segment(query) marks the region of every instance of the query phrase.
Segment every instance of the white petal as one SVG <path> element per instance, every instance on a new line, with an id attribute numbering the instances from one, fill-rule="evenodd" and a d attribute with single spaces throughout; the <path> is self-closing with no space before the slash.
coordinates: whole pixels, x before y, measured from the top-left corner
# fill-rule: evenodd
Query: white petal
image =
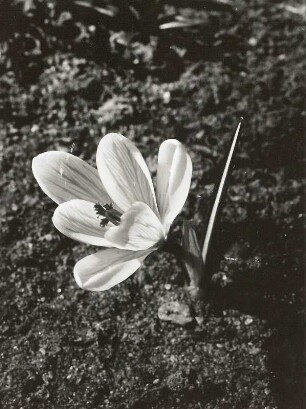
<path id="1" fill-rule="evenodd" d="M 75 265 L 74 272 L 74 276 L 77 283 L 81 288 L 93 291 L 104 291 L 125 280 L 138 269 L 146 257 L 152 251 L 139 251 L 137 252 L 112 248 L 103 250 L 82 259 Z"/>
<path id="2" fill-rule="evenodd" d="M 113 247 L 113 245 L 106 240 L 104 236 L 109 227 L 101 228 L 100 222 L 94 209 L 94 203 L 82 200 L 71 200 L 58 206 L 53 215 L 53 223 L 58 230 L 65 235 L 73 239 L 86 243 L 98 246 Z"/>
<path id="3" fill-rule="evenodd" d="M 183 207 L 188 195 L 190 187 L 192 172 L 192 163 L 190 158 L 183 145 L 178 141 L 174 139 L 169 139 L 161 144 L 158 156 L 157 181 L 157 201 L 161 219 L 164 226 L 167 232 L 171 224 Z"/>
<path id="4" fill-rule="evenodd" d="M 35 157 L 32 162 L 32 168 L 34 176 L 43 191 L 53 200 L 59 204 L 74 199 L 81 199 L 94 202 L 109 203 L 111 200 L 105 190 L 101 181 L 97 170 L 81 159 L 68 153 L 55 151 L 49 151 L 41 154 Z"/>
<path id="5" fill-rule="evenodd" d="M 97 167 L 102 181 L 108 193 L 116 205 L 125 212 L 129 209 L 131 205 L 137 201 L 144 202 L 157 214 L 156 200 L 152 180 L 148 168 L 140 152 L 132 142 L 120 134 L 110 133 L 103 137 L 99 144 L 97 152 Z"/>
<path id="6" fill-rule="evenodd" d="M 120 225 L 112 227 L 105 233 L 105 238 L 114 244 L 114 246 L 122 249 L 133 250 L 143 250 L 155 246 L 160 242 L 165 239 L 165 234 L 164 229 L 159 219 L 147 204 L 140 202 L 136 202 L 131 206 L 127 212 L 122 215 Z"/>

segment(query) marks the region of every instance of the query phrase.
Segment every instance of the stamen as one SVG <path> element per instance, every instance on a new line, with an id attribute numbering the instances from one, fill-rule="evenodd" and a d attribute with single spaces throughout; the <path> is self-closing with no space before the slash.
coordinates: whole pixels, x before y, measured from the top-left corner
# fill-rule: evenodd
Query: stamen
<path id="1" fill-rule="evenodd" d="M 110 221 L 112 223 L 119 226 L 121 218 L 121 213 L 115 209 L 113 207 L 112 203 L 103 205 L 102 205 L 98 203 L 94 205 L 94 208 L 98 218 L 102 216 L 102 220 L 100 222 L 100 226 L 105 228 Z"/>

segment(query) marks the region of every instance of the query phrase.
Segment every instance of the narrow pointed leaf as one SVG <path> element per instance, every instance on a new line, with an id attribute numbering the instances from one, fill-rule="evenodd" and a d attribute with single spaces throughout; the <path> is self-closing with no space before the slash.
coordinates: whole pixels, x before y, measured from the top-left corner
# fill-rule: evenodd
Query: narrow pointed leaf
<path id="1" fill-rule="evenodd" d="M 217 190 L 215 199 L 213 204 L 206 231 L 202 251 L 202 257 L 205 269 L 207 262 L 208 251 L 210 247 L 212 235 L 214 230 L 215 225 L 217 220 L 220 207 L 225 190 L 226 183 L 234 154 L 235 149 L 237 144 L 238 137 L 241 125 L 241 120 L 238 125 L 234 136 L 231 145 L 222 176 Z"/>

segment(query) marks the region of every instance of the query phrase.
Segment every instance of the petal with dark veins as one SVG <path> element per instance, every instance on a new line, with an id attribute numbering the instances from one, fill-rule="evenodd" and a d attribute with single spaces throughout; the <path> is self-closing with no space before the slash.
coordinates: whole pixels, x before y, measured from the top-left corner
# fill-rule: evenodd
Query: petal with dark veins
<path id="1" fill-rule="evenodd" d="M 35 157 L 32 162 L 32 168 L 34 176 L 42 190 L 53 200 L 59 204 L 74 199 L 80 199 L 93 202 L 110 203 L 111 200 L 102 183 L 97 170 L 78 157 L 68 153 L 56 151 L 49 151 L 41 154 Z"/>
<path id="2" fill-rule="evenodd" d="M 110 133 L 103 137 L 100 142 L 98 147 L 96 160 L 99 173 L 102 181 L 108 193 L 116 205 L 125 212 L 129 209 L 132 204 L 138 201 L 145 203 L 158 215 L 155 194 L 151 177 L 147 166 L 140 152 L 134 144 L 126 138 L 120 134 Z"/>
<path id="3" fill-rule="evenodd" d="M 100 226 L 100 222 L 94 209 L 94 203 L 82 200 L 72 200 L 59 205 L 55 211 L 52 219 L 55 226 L 60 232 L 68 237 L 76 240 L 82 242 L 93 245 L 107 247 L 113 247 L 113 245 L 104 238 L 105 234 L 112 224 L 103 228 Z"/>
<path id="4" fill-rule="evenodd" d="M 98 252 L 82 259 L 75 265 L 74 272 L 74 276 L 77 283 L 81 288 L 92 291 L 105 291 L 125 280 L 139 268 L 143 262 L 145 258 L 149 255 L 151 251 L 135 251 L 122 250 L 114 248 L 110 248 Z"/>

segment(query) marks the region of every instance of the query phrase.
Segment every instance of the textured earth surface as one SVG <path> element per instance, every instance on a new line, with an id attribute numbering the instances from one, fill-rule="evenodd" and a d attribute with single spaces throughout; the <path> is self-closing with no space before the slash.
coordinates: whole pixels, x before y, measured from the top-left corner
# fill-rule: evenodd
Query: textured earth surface
<path id="1" fill-rule="evenodd" d="M 0 264 L 0 408 L 122 408 L 289 409 L 302 408 L 302 242 L 303 138 L 305 117 L 304 58 L 305 21 L 302 16 L 289 11 L 279 2 L 253 0 L 246 3 L 238 2 L 237 16 L 231 27 L 232 32 L 243 40 L 240 49 L 209 61 L 188 63 L 178 79 L 166 82 L 157 76 L 139 78 L 135 72 L 110 68 L 73 54 L 60 52 L 45 57 L 43 72 L 30 83 L 23 82 L 11 71 L 5 72 L 0 80 L 1 102 L 0 153 L 1 157 Z M 41 192 L 32 175 L 31 160 L 36 154 L 49 150 L 65 150 L 94 164 L 96 147 L 101 136 L 111 131 L 122 133 L 137 144 L 154 176 L 159 143 L 168 138 L 177 138 L 185 144 L 192 158 L 194 169 L 191 190 L 188 201 L 173 230 L 178 237 L 182 218 L 193 219 L 199 228 L 231 138 L 240 115 L 244 117 L 243 130 L 215 243 L 217 266 L 212 267 L 211 289 L 204 302 L 194 303 L 185 290 L 182 272 L 174 259 L 163 253 L 153 253 L 139 271 L 126 281 L 105 293 L 88 293 L 78 288 L 72 274 L 74 262 L 96 250 L 63 237 L 53 226 L 51 218 L 56 205 Z M 159 320 L 157 312 L 160 305 L 168 301 L 180 301 L 189 305 L 195 320 L 185 327 Z"/>

